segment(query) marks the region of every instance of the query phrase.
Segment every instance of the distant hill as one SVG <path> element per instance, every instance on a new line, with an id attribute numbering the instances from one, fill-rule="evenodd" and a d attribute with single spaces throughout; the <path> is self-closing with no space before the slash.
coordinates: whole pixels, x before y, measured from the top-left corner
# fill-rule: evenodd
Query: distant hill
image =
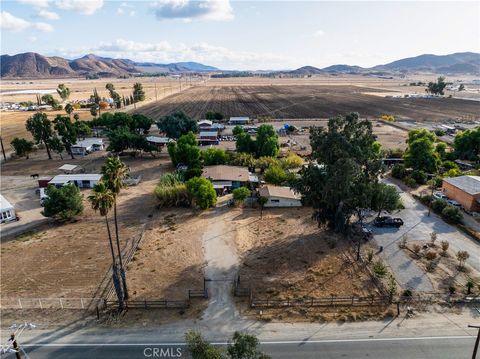
<path id="1" fill-rule="evenodd" d="M 0 58 L 2 78 L 27 78 L 31 79 L 40 78 L 71 77 L 81 77 L 89 75 L 95 75 L 101 77 L 115 77 L 134 74 L 147 73 L 181 73 L 204 72 L 214 72 L 219 71 L 217 68 L 194 62 L 183 62 L 166 64 L 146 63 L 137 62 L 127 59 L 114 59 L 97 56 L 93 54 L 89 54 L 77 59 L 70 60 L 59 57 L 47 57 L 36 53 L 30 52 L 14 55 L 2 55 Z"/>
<path id="2" fill-rule="evenodd" d="M 327 67 L 323 68 L 322 70 L 329 73 L 347 73 L 345 74 L 352 73 L 360 73 L 365 71 L 365 69 L 359 66 L 354 66 L 339 64 L 341 65 L 334 65 Z"/>
<path id="3" fill-rule="evenodd" d="M 293 75 L 301 75 L 303 76 L 308 75 L 322 74 L 326 73 L 322 70 L 318 68 L 311 66 L 305 66 L 295 70 L 287 72 L 288 74 Z"/>

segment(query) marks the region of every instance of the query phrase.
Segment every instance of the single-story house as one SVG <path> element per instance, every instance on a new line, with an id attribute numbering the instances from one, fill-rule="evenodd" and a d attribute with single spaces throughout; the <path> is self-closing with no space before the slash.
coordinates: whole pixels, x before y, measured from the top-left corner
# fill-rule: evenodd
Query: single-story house
<path id="1" fill-rule="evenodd" d="M 199 133 L 199 137 L 198 141 L 200 145 L 215 145 L 219 143 L 218 136 L 218 132 L 215 130 L 211 130 L 209 131 L 202 131 Z"/>
<path id="2" fill-rule="evenodd" d="M 283 186 L 266 185 L 258 189 L 259 195 L 268 199 L 264 206 L 265 207 L 302 207 L 301 196 L 296 193 L 289 187 Z"/>
<path id="3" fill-rule="evenodd" d="M 245 125 L 249 123 L 250 123 L 250 121 L 249 117 L 230 117 L 230 118 L 228 122 L 229 125 Z"/>
<path id="4" fill-rule="evenodd" d="M 198 122 L 198 127 L 200 131 L 210 130 L 213 124 L 213 121 L 209 120 L 202 120 Z"/>
<path id="5" fill-rule="evenodd" d="M 464 175 L 466 176 L 452 177 L 444 178 L 442 184 L 442 191 L 447 197 L 460 203 L 465 210 L 471 212 L 480 212 L 480 176 Z"/>
<path id="6" fill-rule="evenodd" d="M 86 138 L 80 141 L 79 141 L 71 147 L 71 152 L 72 150 L 73 155 L 77 155 L 84 156 L 95 151 L 105 150 L 105 146 L 103 142 L 103 139 L 99 138 Z"/>
<path id="7" fill-rule="evenodd" d="M 14 207 L 10 203 L 7 199 L 0 194 L 0 207 L 1 215 L 0 219 L 2 224 L 3 223 L 8 222 L 16 220 L 16 216 Z"/>
<path id="8" fill-rule="evenodd" d="M 92 188 L 95 184 L 101 180 L 102 174 L 67 174 L 65 175 L 58 175 L 51 179 L 48 183 L 49 185 L 53 185 L 57 187 L 63 186 L 67 184 L 72 184 L 78 187 L 83 188 Z"/>
<path id="9" fill-rule="evenodd" d="M 147 136 L 146 139 L 148 143 L 157 147 L 157 148 L 161 148 L 165 146 L 169 143 L 174 141 L 173 139 L 166 137 L 151 136 Z"/>
<path id="10" fill-rule="evenodd" d="M 243 167 L 236 166 L 222 165 L 217 165 L 213 166 L 205 166 L 203 169 L 202 176 L 210 180 L 216 190 L 221 191 L 234 189 L 242 186 L 246 186 L 250 181 L 250 174 L 247 168 Z"/>

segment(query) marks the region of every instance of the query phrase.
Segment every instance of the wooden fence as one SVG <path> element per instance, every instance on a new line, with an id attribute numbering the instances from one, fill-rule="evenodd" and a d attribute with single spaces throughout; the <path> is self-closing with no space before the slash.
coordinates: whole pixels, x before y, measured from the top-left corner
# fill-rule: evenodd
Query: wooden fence
<path id="1" fill-rule="evenodd" d="M 90 305 L 98 306 L 103 301 L 98 298 L 2 298 L 0 301 L 0 308 L 5 309 L 88 309 Z"/>
<path id="2" fill-rule="evenodd" d="M 340 297 L 332 296 L 330 297 L 318 298 L 286 299 L 263 299 L 252 297 L 250 301 L 250 306 L 253 308 L 276 308 L 300 306 L 313 307 L 325 307 L 348 306 L 362 306 L 383 305 L 387 305 L 390 303 L 388 297 L 381 296 L 359 297 L 352 296 L 350 297 Z"/>
<path id="3" fill-rule="evenodd" d="M 190 304 L 189 300 L 171 300 L 164 299 L 160 300 L 128 300 L 124 302 L 126 308 L 129 309 L 184 309 L 189 308 Z M 114 307 L 118 306 L 118 301 L 112 301 L 106 300 L 104 303 L 106 307 Z"/>

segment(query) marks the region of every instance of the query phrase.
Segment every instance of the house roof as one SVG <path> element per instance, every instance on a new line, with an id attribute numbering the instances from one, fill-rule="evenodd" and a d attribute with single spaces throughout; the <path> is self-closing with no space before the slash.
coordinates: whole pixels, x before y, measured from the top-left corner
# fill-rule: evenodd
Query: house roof
<path id="1" fill-rule="evenodd" d="M 230 117 L 229 121 L 234 122 L 247 122 L 249 121 L 249 117 Z"/>
<path id="2" fill-rule="evenodd" d="M 57 169 L 67 171 L 71 171 L 78 167 L 77 165 L 76 165 L 65 164 L 60 167 Z"/>
<path id="3" fill-rule="evenodd" d="M 453 177 L 449 177 L 442 179 L 446 182 L 454 186 L 471 195 L 480 194 L 480 176 L 464 175 L 466 176 Z"/>
<path id="4" fill-rule="evenodd" d="M 218 132 L 216 131 L 201 131 L 199 134 L 200 137 L 211 137 L 216 136 L 214 137 L 218 136 Z"/>
<path id="5" fill-rule="evenodd" d="M 49 181 L 49 183 L 54 184 L 62 184 L 66 183 L 70 181 L 76 181 L 74 180 L 81 181 L 85 180 L 88 181 L 100 181 L 100 180 L 102 176 L 101 174 L 67 174 L 63 175 L 58 175 L 53 178 Z"/>
<path id="6" fill-rule="evenodd" d="M 149 142 L 160 144 L 167 144 L 173 140 L 167 137 L 149 136 L 147 136 L 146 139 Z"/>
<path id="7" fill-rule="evenodd" d="M 260 196 L 265 197 L 274 197 L 299 200 L 301 197 L 294 192 L 290 187 L 283 186 L 279 186 L 267 185 L 260 188 L 259 187 L 259 192 Z"/>
<path id="8" fill-rule="evenodd" d="M 210 120 L 202 120 L 198 122 L 199 127 L 201 125 L 210 125 L 210 126 L 214 123 Z"/>
<path id="9" fill-rule="evenodd" d="M 0 194 L 0 210 L 2 211 L 6 210 L 13 209 L 13 207 L 7 199 Z"/>
<path id="10" fill-rule="evenodd" d="M 100 145 L 104 144 L 103 143 L 103 139 L 99 138 L 86 138 L 84 139 L 79 141 L 72 146 L 73 147 L 82 147 L 86 148 L 90 147 L 95 144 Z"/>
<path id="11" fill-rule="evenodd" d="M 208 166 L 204 167 L 203 171 L 202 176 L 209 179 L 213 181 L 236 181 L 245 182 L 249 181 L 249 172 L 247 168 L 235 166 L 221 165 L 214 166 Z"/>

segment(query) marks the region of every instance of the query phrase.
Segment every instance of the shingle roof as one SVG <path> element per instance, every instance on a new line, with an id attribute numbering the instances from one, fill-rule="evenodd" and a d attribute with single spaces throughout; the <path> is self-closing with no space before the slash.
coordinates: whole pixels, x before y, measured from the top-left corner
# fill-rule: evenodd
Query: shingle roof
<path id="1" fill-rule="evenodd" d="M 222 165 L 218 165 L 216 166 L 208 166 L 204 167 L 202 175 L 204 177 L 214 181 L 234 181 L 247 182 L 249 179 L 249 173 L 248 169 L 243 167 Z"/>
<path id="2" fill-rule="evenodd" d="M 443 180 L 448 183 L 460 189 L 469 194 L 473 195 L 480 194 L 480 176 L 476 176 L 464 175 L 466 176 L 452 177 L 444 178 Z"/>
<path id="3" fill-rule="evenodd" d="M 295 193 L 290 187 L 283 186 L 279 186 L 268 185 L 261 187 L 259 190 L 260 196 L 265 197 L 276 197 L 290 199 L 300 199 L 300 196 L 296 194 Z"/>

